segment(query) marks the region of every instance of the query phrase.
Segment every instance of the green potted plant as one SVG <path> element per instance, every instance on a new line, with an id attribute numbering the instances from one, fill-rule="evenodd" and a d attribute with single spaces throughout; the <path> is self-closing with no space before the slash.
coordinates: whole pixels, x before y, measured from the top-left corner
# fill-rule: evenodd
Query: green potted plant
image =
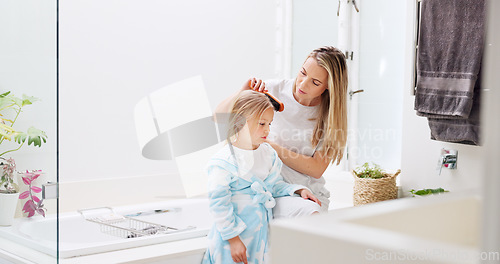
<path id="1" fill-rule="evenodd" d="M 353 194 L 353 202 L 354 206 L 375 202 L 393 199 L 397 198 L 398 191 L 396 184 L 396 178 L 400 173 L 400 169 L 395 173 L 386 173 L 379 165 L 375 164 L 364 163 L 364 164 L 358 167 L 354 170 L 352 172 L 355 179 Z"/>
<path id="2" fill-rule="evenodd" d="M 16 208 L 19 188 L 14 178 L 16 166 L 14 159 L 4 157 L 8 154 L 16 151 L 26 144 L 40 147 L 46 140 L 47 136 L 45 132 L 33 127 L 28 128 L 26 132 L 13 129 L 15 124 L 24 107 L 32 104 L 38 100 L 37 98 L 24 95 L 20 98 L 13 95 L 9 91 L 0 95 L 0 173 L 1 177 L 0 182 L 0 225 L 11 225 Z M 10 145 L 6 143 L 11 142 Z"/>

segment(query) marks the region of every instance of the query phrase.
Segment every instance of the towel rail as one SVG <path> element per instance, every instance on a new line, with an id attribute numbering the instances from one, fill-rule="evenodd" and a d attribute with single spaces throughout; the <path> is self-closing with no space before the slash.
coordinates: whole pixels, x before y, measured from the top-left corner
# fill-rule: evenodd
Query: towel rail
<path id="1" fill-rule="evenodd" d="M 415 42 L 414 43 L 415 48 L 414 53 L 414 68 L 413 85 L 411 93 L 414 96 L 417 88 L 417 74 L 418 54 L 418 46 L 420 26 L 421 16 L 421 8 L 422 0 L 416 0 L 416 10 L 415 21 L 414 38 Z"/>

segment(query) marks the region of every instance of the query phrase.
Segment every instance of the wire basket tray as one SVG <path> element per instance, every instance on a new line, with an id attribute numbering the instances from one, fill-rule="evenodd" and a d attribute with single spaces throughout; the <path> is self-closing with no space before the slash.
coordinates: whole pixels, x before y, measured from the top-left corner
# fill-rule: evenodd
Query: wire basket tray
<path id="1" fill-rule="evenodd" d="M 185 231 L 195 229 L 192 225 L 182 229 L 149 222 L 117 214 L 115 214 L 112 208 L 108 207 L 91 208 L 77 211 L 88 221 L 99 224 L 101 232 L 110 235 L 122 238 L 131 238 L 161 234 L 167 234 Z M 90 211 L 101 210 L 103 209 L 107 210 L 107 214 L 103 214 L 98 216 L 88 217 L 85 213 Z"/>

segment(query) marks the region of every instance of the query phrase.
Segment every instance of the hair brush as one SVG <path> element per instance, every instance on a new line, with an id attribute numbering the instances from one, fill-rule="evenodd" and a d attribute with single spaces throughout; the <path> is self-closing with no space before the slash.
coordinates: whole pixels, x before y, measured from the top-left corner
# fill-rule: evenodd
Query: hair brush
<path id="1" fill-rule="evenodd" d="M 263 93 L 268 97 L 275 110 L 275 111 L 282 112 L 284 109 L 284 104 L 273 96 L 267 92 L 261 92 Z M 255 88 L 251 86 L 251 80 L 249 83 L 249 85 L 252 89 Z"/>

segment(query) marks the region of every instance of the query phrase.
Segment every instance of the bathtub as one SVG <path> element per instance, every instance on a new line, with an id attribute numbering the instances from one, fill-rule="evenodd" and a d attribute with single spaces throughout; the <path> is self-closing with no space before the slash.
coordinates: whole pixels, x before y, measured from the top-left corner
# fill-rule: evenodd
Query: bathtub
<path id="1" fill-rule="evenodd" d="M 88 221 L 84 217 L 91 218 L 87 213 L 107 215 L 106 209 L 85 210 L 85 217 L 78 212 L 64 213 L 59 215 L 59 241 L 57 241 L 57 219 L 55 215 L 49 215 L 45 218 L 37 216 L 30 219 L 24 218 L 15 219 L 15 223 L 10 227 L 0 228 L 0 237 L 56 258 L 62 259 L 134 248 L 189 239 L 206 237 L 212 224 L 212 219 L 208 211 L 208 199 L 184 199 L 112 208 L 116 215 L 129 215 L 144 211 L 143 215 L 133 216 L 134 219 L 177 228 L 186 230 L 163 234 L 157 234 L 146 236 L 125 238 L 103 233 L 100 224 Z M 154 210 L 170 210 L 167 212 L 155 213 Z M 57 242 L 59 242 L 59 248 L 57 251 Z M 198 254 L 203 255 L 201 250 Z"/>
<path id="2" fill-rule="evenodd" d="M 212 224 L 212 219 L 208 211 L 208 199 L 185 199 L 118 207 L 113 208 L 116 214 L 125 215 L 143 211 L 174 208 L 182 208 L 181 214 L 162 213 L 137 217 L 142 220 L 179 227 L 193 226 L 197 228 L 184 232 L 146 237 L 137 237 L 129 239 L 119 238 L 102 233 L 98 224 L 87 221 L 78 212 L 62 213 L 59 217 L 59 263 L 120 263 L 119 259 L 127 263 L 199 263 L 207 245 L 206 236 Z M 45 218 L 37 216 L 30 219 L 24 218 L 15 219 L 14 225 L 10 227 L 0 227 L 0 264 L 3 257 L 14 263 L 53 263 L 57 257 L 56 220 L 55 215 L 49 215 Z M 352 207 L 352 198 L 353 178 L 350 173 L 328 172 L 324 174 L 327 183 L 326 187 L 332 192 L 330 210 L 334 210 L 347 207 Z M 23 256 L 20 261 L 17 256 Z"/>

